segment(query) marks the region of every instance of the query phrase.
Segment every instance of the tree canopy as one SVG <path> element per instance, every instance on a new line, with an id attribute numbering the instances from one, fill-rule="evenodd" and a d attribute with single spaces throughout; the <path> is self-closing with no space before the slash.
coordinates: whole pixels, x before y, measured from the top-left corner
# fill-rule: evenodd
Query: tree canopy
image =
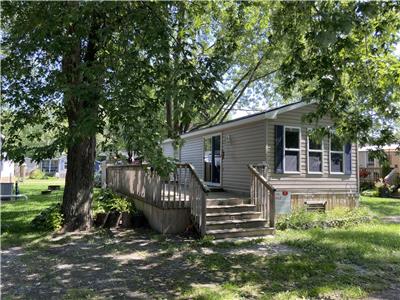
<path id="1" fill-rule="evenodd" d="M 130 147 L 162 171 L 168 163 L 162 155 L 160 143 L 166 137 L 177 139 L 180 133 L 224 121 L 235 106 L 256 108 L 259 99 L 268 104 L 296 101 L 314 101 L 319 109 L 306 117 L 306 121 L 317 122 L 326 113 L 332 118 L 336 130 L 346 139 L 381 145 L 397 141 L 393 130 L 399 119 L 400 62 L 393 52 L 399 40 L 400 19 L 398 2 L 339 2 L 335 1 L 247 2 L 144 2 L 2 2 L 3 18 L 1 31 L 2 57 L 2 120 L 6 140 L 3 146 L 11 158 L 20 161 L 28 154 L 39 160 L 67 150 L 69 162 L 64 196 L 63 211 L 71 228 L 84 227 L 90 223 L 90 213 L 93 165 L 96 146 L 96 136 L 111 132 L 124 135 Z M 46 135 L 46 144 L 41 133 Z"/>

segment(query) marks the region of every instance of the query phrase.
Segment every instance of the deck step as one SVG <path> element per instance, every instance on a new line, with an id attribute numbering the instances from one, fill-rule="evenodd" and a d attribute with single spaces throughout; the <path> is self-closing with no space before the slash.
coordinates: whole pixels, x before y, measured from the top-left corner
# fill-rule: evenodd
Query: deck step
<path id="1" fill-rule="evenodd" d="M 274 234 L 274 228 L 266 227 L 256 227 L 254 228 L 242 228 L 226 229 L 210 230 L 206 230 L 206 234 L 214 236 L 216 239 L 229 238 L 241 237 L 260 236 L 270 235 Z"/>
<path id="2" fill-rule="evenodd" d="M 233 205 L 246 204 L 250 204 L 250 199 L 248 198 L 241 198 L 234 197 L 230 198 L 223 198 L 207 199 L 207 206 Z"/>
<path id="3" fill-rule="evenodd" d="M 257 228 L 264 227 L 267 225 L 267 221 L 264 219 L 249 219 L 247 220 L 237 220 L 215 221 L 207 221 L 206 224 L 206 230 L 231 229 L 238 228 Z"/>
<path id="4" fill-rule="evenodd" d="M 240 204 L 238 205 L 223 205 L 211 206 L 207 206 L 207 214 L 214 213 L 224 213 L 243 212 L 248 212 L 255 211 L 256 208 L 255 205 L 251 204 Z"/>
<path id="5" fill-rule="evenodd" d="M 246 212 L 226 213 L 210 213 L 206 215 L 206 220 L 209 221 L 216 221 L 235 220 L 240 220 L 255 219 L 259 219 L 261 215 L 261 213 L 252 211 L 248 212 L 246 210 Z"/>

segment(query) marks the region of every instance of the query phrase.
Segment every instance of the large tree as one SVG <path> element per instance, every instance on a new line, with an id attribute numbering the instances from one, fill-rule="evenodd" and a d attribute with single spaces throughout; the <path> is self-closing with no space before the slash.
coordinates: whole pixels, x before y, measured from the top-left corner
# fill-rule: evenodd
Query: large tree
<path id="1" fill-rule="evenodd" d="M 306 2 L 142 2 L 3 2 L 1 37 L 2 47 L 2 95 L 3 107 L 2 122 L 6 124 L 6 141 L 4 147 L 10 157 L 20 159 L 29 152 L 39 159 L 51 157 L 55 152 L 67 149 L 69 162 L 62 208 L 68 230 L 89 228 L 90 222 L 96 135 L 103 134 L 105 126 L 124 129 L 134 150 L 158 167 L 166 165 L 159 144 L 164 137 L 176 138 L 182 132 L 224 121 L 233 107 L 249 106 L 261 94 L 266 102 L 277 101 L 316 101 L 319 110 L 308 118 L 316 123 L 323 114 L 330 114 L 338 131 L 350 139 L 358 139 L 363 143 L 374 141 L 382 144 L 394 140 L 393 127 L 399 116 L 399 60 L 393 53 L 393 47 L 399 40 L 400 23 L 398 2 L 341 2 L 334 1 Z M 51 142 L 38 148 L 35 143 L 27 144 L 22 132 L 39 124 L 52 138 Z M 30 136 L 32 140 L 41 138 L 36 134 Z"/>
<path id="2" fill-rule="evenodd" d="M 2 61 L 2 100 L 5 108 L 1 119 L 6 125 L 6 140 L 4 147 L 10 157 L 21 161 L 28 152 L 38 160 L 51 157 L 55 153 L 67 150 L 68 166 L 62 206 L 66 230 L 90 228 L 94 164 L 96 144 L 96 135 L 104 133 L 105 125 L 128 129 L 136 151 L 157 166 L 165 165 L 166 161 L 161 154 L 159 143 L 164 136 L 174 137 L 183 130 L 199 115 L 205 114 L 219 101 L 217 85 L 228 66 L 231 55 L 235 48 L 235 34 L 240 26 L 240 6 L 212 3 L 85 2 L 3 2 L 2 45 L 4 57 Z M 38 124 L 54 138 L 50 143 L 38 147 L 25 141 L 23 131 Z M 30 135 L 33 140 L 41 137 Z"/>

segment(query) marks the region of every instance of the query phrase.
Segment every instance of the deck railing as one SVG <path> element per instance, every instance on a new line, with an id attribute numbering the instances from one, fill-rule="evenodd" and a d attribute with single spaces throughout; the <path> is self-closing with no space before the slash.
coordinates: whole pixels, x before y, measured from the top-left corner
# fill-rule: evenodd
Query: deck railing
<path id="1" fill-rule="evenodd" d="M 256 206 L 256 210 L 262 214 L 262 218 L 267 219 L 270 227 L 275 227 L 275 193 L 276 189 L 271 185 L 267 182 L 266 178 L 262 174 L 267 173 L 261 168 L 263 166 L 257 165 L 257 170 L 255 166 L 249 164 L 248 167 L 250 171 L 251 179 L 251 184 L 250 195 L 251 203 Z"/>
<path id="2" fill-rule="evenodd" d="M 189 208 L 191 213 L 194 224 L 202 235 L 205 235 L 206 212 L 206 194 L 208 190 L 196 173 L 192 165 L 188 164 L 176 164 L 176 168 L 170 173 L 166 177 L 162 177 L 148 165 L 133 165 L 111 166 L 107 167 L 106 174 L 107 187 L 111 188 L 113 191 L 137 198 L 147 203 L 164 209 L 185 208 Z"/>

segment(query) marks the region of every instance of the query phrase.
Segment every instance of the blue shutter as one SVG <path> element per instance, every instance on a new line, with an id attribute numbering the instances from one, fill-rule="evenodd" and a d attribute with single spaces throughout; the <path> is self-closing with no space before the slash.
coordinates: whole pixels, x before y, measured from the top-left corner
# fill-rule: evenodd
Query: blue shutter
<path id="1" fill-rule="evenodd" d="M 352 147 L 351 143 L 347 143 L 345 146 L 345 153 L 344 157 L 345 173 L 347 175 L 351 175 L 352 171 L 351 165 L 352 165 L 351 153 L 351 149 Z"/>
<path id="2" fill-rule="evenodd" d="M 275 125 L 275 172 L 278 173 L 283 173 L 283 167 L 284 151 L 283 146 L 284 130 L 283 126 L 279 125 Z"/>

